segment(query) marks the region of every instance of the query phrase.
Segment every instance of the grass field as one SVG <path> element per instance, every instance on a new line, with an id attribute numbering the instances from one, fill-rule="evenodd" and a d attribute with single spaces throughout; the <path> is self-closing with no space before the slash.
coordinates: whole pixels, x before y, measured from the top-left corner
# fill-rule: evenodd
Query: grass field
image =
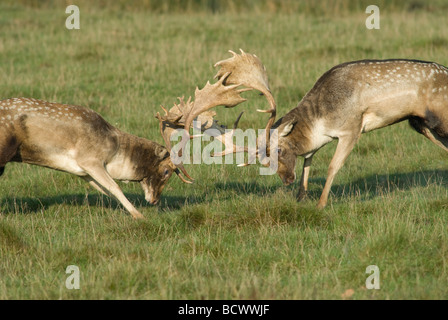
<path id="1" fill-rule="evenodd" d="M 102 196 L 77 177 L 43 168 L 20 164 L 8 164 L 0 182 L 0 299 L 423 299 L 448 299 L 448 177 L 446 153 L 409 128 L 407 122 L 363 135 L 334 182 L 327 209 L 315 209 L 335 147 L 333 142 L 314 157 L 310 182 L 310 197 L 301 203 L 295 202 L 298 186 L 283 187 L 278 176 L 258 176 L 258 167 L 238 168 L 234 165 L 188 165 L 187 169 L 197 181 L 188 187 L 173 175 L 157 207 L 147 205 L 139 184 L 120 184 L 126 195 L 146 217 L 146 221 L 134 221 L 117 202 Z M 241 48 L 260 57 L 267 68 L 280 116 L 294 107 L 322 73 L 338 63 L 365 58 L 411 58 L 434 61 L 448 66 L 448 29 L 446 25 L 448 2 L 438 1 L 429 5 L 394 1 L 394 6 L 381 5 L 381 30 L 368 30 L 365 26 L 367 2 L 352 8 L 339 1 L 332 14 L 326 10 L 268 10 L 276 1 L 268 1 L 259 10 L 235 9 L 213 14 L 206 10 L 195 12 L 155 13 L 150 8 L 129 10 L 96 6 L 81 1 L 81 30 L 65 29 L 65 5 L 39 7 L 34 0 L 0 3 L 0 98 L 29 97 L 91 107 L 122 130 L 162 143 L 155 116 L 160 104 L 170 107 L 179 95 L 192 96 L 196 86 L 202 86 L 215 75 L 214 62 L 229 57 L 227 50 Z M 249 101 L 233 109 L 216 108 L 220 122 L 231 124 L 242 109 L 246 111 L 240 123 L 240 128 L 263 128 L 268 118 L 254 110 L 267 107 L 263 97 L 246 92 Z M 65 268 L 70 265 L 77 265 L 81 271 L 80 290 L 67 290 Z M 366 269 L 371 264 L 380 268 L 381 289 L 366 290 Z"/>

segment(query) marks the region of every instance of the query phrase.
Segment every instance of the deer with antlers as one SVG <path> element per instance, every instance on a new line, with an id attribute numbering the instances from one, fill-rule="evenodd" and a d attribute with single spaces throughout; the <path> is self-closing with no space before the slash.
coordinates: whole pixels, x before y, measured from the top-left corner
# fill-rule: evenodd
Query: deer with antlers
<path id="1" fill-rule="evenodd" d="M 265 67 L 255 55 L 247 54 L 241 50 L 241 55 L 232 52 L 231 58 L 218 62 L 215 66 L 221 67 L 216 77 L 225 79 L 224 83 L 231 85 L 242 85 L 259 90 L 266 96 L 271 108 L 265 111 L 271 114 L 266 129 L 266 138 L 272 132 L 276 137 L 274 146 L 267 138 L 258 139 L 256 155 L 265 157 L 275 152 L 278 156 L 278 174 L 286 186 L 293 183 L 296 177 L 295 169 L 298 156 L 304 157 L 304 161 L 299 189 L 297 197 L 299 201 L 307 196 L 309 172 L 313 157 L 318 150 L 333 140 L 338 140 L 337 148 L 329 166 L 326 182 L 317 206 L 321 208 L 326 206 L 334 177 L 342 166 L 358 140 L 361 134 L 407 120 L 415 130 L 448 152 L 448 118 L 446 113 L 448 106 L 448 68 L 433 62 L 400 59 L 384 60 L 366 60 L 344 63 L 334 67 L 322 75 L 311 90 L 306 94 L 296 107 L 275 123 L 276 103 L 269 89 Z M 244 152 L 248 149 L 240 149 L 239 152 Z"/>
<path id="2" fill-rule="evenodd" d="M 0 101 L 0 173 L 3 174 L 5 165 L 9 162 L 20 162 L 42 166 L 70 173 L 81 177 L 101 193 L 113 196 L 129 211 L 134 218 L 142 218 L 141 213 L 130 203 L 114 180 L 135 181 L 140 182 L 144 190 L 146 200 L 153 204 L 157 203 L 161 192 L 173 172 L 178 170 L 172 163 L 166 148 L 154 142 L 125 133 L 114 127 L 107 122 L 97 113 L 84 107 L 52 103 L 36 99 L 20 98 L 13 98 Z"/>
<path id="3" fill-rule="evenodd" d="M 321 148 L 334 139 L 338 140 L 337 148 L 329 166 L 326 182 L 318 203 L 318 209 L 326 206 L 331 186 L 335 176 L 342 166 L 358 140 L 361 134 L 407 120 L 415 130 L 448 152 L 448 119 L 446 113 L 448 106 L 448 69 L 436 63 L 412 60 L 364 60 L 345 63 L 334 67 L 322 75 L 311 90 L 305 95 L 296 108 L 291 110 L 273 126 L 278 132 L 279 174 L 285 184 L 294 182 L 296 160 L 298 156 L 304 156 L 304 162 L 298 196 L 298 200 L 305 198 L 307 192 L 309 172 L 313 156 Z"/>
<path id="4" fill-rule="evenodd" d="M 54 103 L 30 98 L 13 98 L 0 101 L 0 177 L 3 173 L 7 162 L 21 162 L 50 168 L 80 176 L 101 193 L 115 197 L 130 213 L 135 219 L 144 217 L 128 200 L 114 180 L 140 182 L 144 191 L 146 201 L 156 205 L 166 184 L 174 171 L 184 183 L 191 184 L 193 180 L 184 167 L 182 162 L 176 161 L 176 157 L 171 147 L 170 136 L 175 130 L 183 129 L 189 139 L 188 130 L 192 127 L 194 119 L 199 118 L 204 124 L 200 130 L 215 129 L 222 134 L 215 138 L 230 148 L 223 153 L 247 151 L 247 148 L 232 145 L 233 130 L 227 132 L 213 118 L 216 113 L 208 110 L 217 106 L 233 107 L 245 101 L 240 95 L 244 91 L 262 87 L 258 82 L 265 73 L 260 72 L 261 62 L 257 59 L 248 61 L 240 66 L 246 69 L 234 70 L 232 77 L 229 73 L 220 75 L 219 80 L 213 84 L 207 83 L 203 89 L 195 91 L 195 100 L 179 98 L 180 103 L 175 105 L 162 116 L 158 113 L 160 132 L 166 144 L 166 147 L 149 140 L 126 133 L 111 125 L 97 113 L 85 107 Z M 248 74 L 239 80 L 239 84 L 226 85 L 226 80 L 233 79 L 242 71 Z M 235 130 L 241 114 L 235 123 Z"/>

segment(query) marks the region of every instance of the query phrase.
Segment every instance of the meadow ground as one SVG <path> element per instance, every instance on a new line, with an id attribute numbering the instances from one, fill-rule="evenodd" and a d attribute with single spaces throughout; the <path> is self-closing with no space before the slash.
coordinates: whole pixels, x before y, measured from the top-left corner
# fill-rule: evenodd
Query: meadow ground
<path id="1" fill-rule="evenodd" d="M 259 176 L 257 167 L 238 168 L 234 165 L 188 165 L 187 170 L 197 179 L 194 185 L 186 186 L 173 175 L 158 206 L 147 205 L 139 184 L 120 184 L 125 193 L 146 217 L 146 221 L 134 221 L 117 202 L 100 195 L 79 178 L 64 173 L 22 164 L 8 164 L 0 182 L 0 299 L 409 299 L 446 299 L 448 295 L 448 186 L 447 154 L 411 129 L 406 122 L 363 135 L 335 180 L 326 210 L 315 209 L 335 146 L 334 142 L 317 153 L 312 166 L 309 199 L 296 203 L 297 184 L 284 188 L 278 176 Z M 322 73 L 338 63 L 367 58 L 411 58 L 434 61 L 448 66 L 448 29 L 446 25 L 447 4 L 441 1 L 432 6 L 420 4 L 381 8 L 381 30 L 367 30 L 365 8 L 322 14 L 244 10 L 240 12 L 153 13 L 149 10 L 119 10 L 81 5 L 81 30 L 66 30 L 64 5 L 37 7 L 22 2 L 0 3 L 0 98 L 29 97 L 91 107 L 122 130 L 162 143 L 155 116 L 160 104 L 171 106 L 179 95 L 192 96 L 196 86 L 202 86 L 215 75 L 214 63 L 229 56 L 226 50 L 242 48 L 260 57 L 267 68 L 273 93 L 277 100 L 279 117 L 294 107 Z M 267 107 L 264 99 L 253 93 L 244 93 L 250 100 L 234 109 L 217 108 L 219 121 L 230 124 L 242 110 L 246 111 L 240 122 L 240 128 L 263 128 L 267 118 L 254 110 Z M 67 265 L 77 265 L 81 271 L 80 290 L 68 290 L 65 286 Z M 380 268 L 380 290 L 367 290 L 365 284 L 369 264 Z"/>

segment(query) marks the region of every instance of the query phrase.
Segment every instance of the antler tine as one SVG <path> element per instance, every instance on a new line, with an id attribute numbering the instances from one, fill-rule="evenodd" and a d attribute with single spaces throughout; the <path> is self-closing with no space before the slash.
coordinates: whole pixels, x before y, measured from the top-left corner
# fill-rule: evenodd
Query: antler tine
<path id="1" fill-rule="evenodd" d="M 169 152 L 172 156 L 172 151 L 170 139 L 171 134 L 179 127 L 179 123 L 173 123 L 165 118 L 164 120 L 158 111 L 156 117 L 159 121 L 159 129 L 166 146 L 166 147 Z M 183 165 L 184 164 L 178 164 L 176 169 L 176 173 L 181 180 L 185 183 L 191 184 L 194 180 L 188 173 Z M 180 170 L 186 177 L 192 181 L 187 180 L 181 176 L 179 170 Z M 162 107 L 163 110 L 167 110 L 166 109 Z M 168 117 L 168 112 L 167 114 L 166 118 Z"/>
<path id="2" fill-rule="evenodd" d="M 179 178 L 180 178 L 182 182 L 189 184 L 191 184 L 194 182 L 185 179 L 180 173 L 179 168 L 177 168 L 176 167 L 175 172 Z M 182 172 L 188 177 L 190 178 L 188 179 L 195 180 L 193 179 L 187 174 L 186 175 L 186 171 L 184 168 L 185 172 L 183 170 Z"/>
<path id="3" fill-rule="evenodd" d="M 172 109 L 169 111 L 162 105 L 159 106 L 164 110 L 165 114 L 164 116 L 161 116 L 158 112 L 155 117 L 162 120 L 162 121 L 171 123 L 174 125 L 180 126 L 180 119 L 181 119 L 183 115 L 178 113 L 175 113 L 171 111 Z"/>
<path id="4" fill-rule="evenodd" d="M 237 129 L 239 122 L 244 112 L 243 110 L 237 118 L 235 122 L 234 123 L 233 131 Z"/>
<path id="5" fill-rule="evenodd" d="M 160 107 L 164 110 L 166 117 L 168 115 L 168 111 L 165 109 L 163 105 L 160 105 Z"/>
<path id="6" fill-rule="evenodd" d="M 269 141 L 270 137 L 270 130 L 275 122 L 276 114 L 276 104 L 275 100 L 270 91 L 269 91 L 265 93 L 264 94 L 268 101 L 270 105 L 270 109 L 268 110 L 263 110 L 257 109 L 258 112 L 267 113 L 271 113 L 270 118 L 269 116 L 268 122 L 265 129 L 266 133 L 266 141 Z"/>
<path id="7" fill-rule="evenodd" d="M 166 129 L 166 125 L 159 112 L 157 112 L 156 117 L 159 121 L 159 127 L 160 133 L 162 137 L 169 152 L 171 152 L 171 144 L 169 138 L 165 133 Z"/>

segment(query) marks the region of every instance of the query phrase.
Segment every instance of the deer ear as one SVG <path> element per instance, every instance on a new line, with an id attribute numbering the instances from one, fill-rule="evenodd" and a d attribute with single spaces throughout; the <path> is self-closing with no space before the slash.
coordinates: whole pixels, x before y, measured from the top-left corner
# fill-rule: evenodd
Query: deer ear
<path id="1" fill-rule="evenodd" d="M 282 137 L 286 136 L 291 133 L 291 132 L 293 128 L 296 123 L 297 122 L 293 121 L 291 122 L 284 126 L 284 127 L 280 135 L 280 137 Z"/>
<path id="2" fill-rule="evenodd" d="M 161 146 L 157 146 L 155 150 L 155 154 L 158 158 L 163 159 L 165 158 L 168 153 L 168 152 L 166 148 Z"/>

